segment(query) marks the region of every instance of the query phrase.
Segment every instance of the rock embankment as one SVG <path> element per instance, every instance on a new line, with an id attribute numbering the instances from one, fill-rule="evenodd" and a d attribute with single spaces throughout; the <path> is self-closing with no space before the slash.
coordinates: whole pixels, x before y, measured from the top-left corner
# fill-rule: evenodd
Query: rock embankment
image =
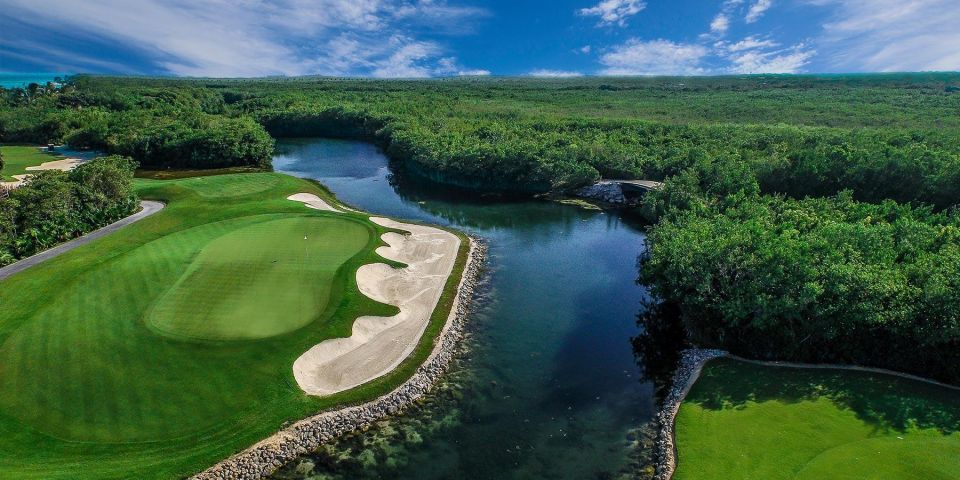
<path id="1" fill-rule="evenodd" d="M 417 370 L 413 376 L 396 389 L 389 393 L 365 404 L 322 413 L 300 421 L 247 449 L 192 477 L 198 480 L 211 480 L 258 479 L 269 475 L 283 465 L 301 455 L 317 449 L 320 445 L 348 432 L 364 428 L 385 417 L 399 413 L 406 407 L 429 392 L 442 375 L 453 358 L 463 337 L 466 318 L 480 278 L 480 271 L 486 257 L 486 245 L 479 239 L 471 238 L 468 257 L 457 293 L 445 326 L 436 340 L 436 345 L 428 358 Z"/>
<path id="2" fill-rule="evenodd" d="M 624 193 L 620 183 L 609 181 L 602 181 L 597 183 L 580 188 L 573 191 L 574 196 L 602 202 L 615 205 L 628 205 L 628 200 Z"/>
<path id="3" fill-rule="evenodd" d="M 657 422 L 659 426 L 659 433 L 655 448 L 656 473 L 655 480 L 670 480 L 676 468 L 675 423 L 675 418 L 683 401 L 690 389 L 696 381 L 704 364 L 711 359 L 727 356 L 727 352 L 720 350 L 690 349 L 683 352 L 676 371 L 669 391 L 657 416 Z"/>

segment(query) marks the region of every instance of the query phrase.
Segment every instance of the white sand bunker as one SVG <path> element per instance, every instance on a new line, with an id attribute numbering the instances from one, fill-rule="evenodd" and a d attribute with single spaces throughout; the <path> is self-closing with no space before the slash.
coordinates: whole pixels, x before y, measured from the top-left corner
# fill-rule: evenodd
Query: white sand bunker
<path id="1" fill-rule="evenodd" d="M 336 212 L 340 212 L 339 210 L 333 207 L 325 201 L 314 194 L 306 193 L 297 193 L 287 197 L 288 200 L 303 202 L 307 207 L 319 210 Z"/>
<path id="2" fill-rule="evenodd" d="M 68 171 L 73 169 L 80 165 L 89 161 L 88 159 L 74 158 L 66 158 L 54 161 L 45 162 L 40 165 L 26 167 L 25 170 L 30 171 L 57 170 Z M 16 180 L 8 182 L 0 182 L 0 185 L 6 188 L 16 188 L 23 184 L 26 179 L 31 175 L 27 174 L 19 174 L 11 176 Z"/>
<path id="3" fill-rule="evenodd" d="M 30 166 L 25 168 L 25 170 L 30 171 L 57 170 L 68 171 L 73 169 L 82 164 L 87 162 L 88 160 L 77 158 L 67 158 L 54 161 L 45 162 L 38 166 Z"/>
<path id="4" fill-rule="evenodd" d="M 295 379 L 304 391 L 312 395 L 327 395 L 350 389 L 386 374 L 398 366 L 415 348 L 427 326 L 455 264 L 461 240 L 455 235 L 437 228 L 402 223 L 384 218 L 371 217 L 371 221 L 386 227 L 409 231 L 409 235 L 386 233 L 381 237 L 389 246 L 378 248 L 376 252 L 382 257 L 407 264 L 406 268 L 396 269 L 381 263 L 361 266 L 357 272 L 357 282 L 360 291 L 372 299 L 399 307 L 400 313 L 391 317 L 364 316 L 356 319 L 350 338 L 324 340 L 299 357 L 293 365 Z"/>

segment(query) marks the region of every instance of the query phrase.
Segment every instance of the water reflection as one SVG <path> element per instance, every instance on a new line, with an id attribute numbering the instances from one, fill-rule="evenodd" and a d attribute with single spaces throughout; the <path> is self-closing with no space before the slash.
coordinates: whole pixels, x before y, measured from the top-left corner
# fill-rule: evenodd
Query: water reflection
<path id="1" fill-rule="evenodd" d="M 645 298 L 644 290 L 635 284 L 637 253 L 644 247 L 642 227 L 617 214 L 592 211 L 548 202 L 466 194 L 391 173 L 386 159 L 374 146 L 356 142 L 307 139 L 280 142 L 274 165 L 277 170 L 319 180 L 347 203 L 378 214 L 454 226 L 489 240 L 489 284 L 484 301 L 470 317 L 469 351 L 435 393 L 405 414 L 382 422 L 369 431 L 349 435 L 284 468 L 275 478 L 294 479 L 311 478 L 524 479 L 634 478 L 643 466 L 640 445 L 648 440 L 636 430 L 652 418 L 654 411 L 653 385 L 643 378 L 630 338 L 637 334 L 636 313 Z"/>

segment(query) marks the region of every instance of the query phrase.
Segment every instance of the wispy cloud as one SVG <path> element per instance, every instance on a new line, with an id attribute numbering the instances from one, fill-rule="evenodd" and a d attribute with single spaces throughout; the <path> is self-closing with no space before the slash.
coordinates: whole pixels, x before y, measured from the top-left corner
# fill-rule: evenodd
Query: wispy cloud
<path id="1" fill-rule="evenodd" d="M 565 78 L 574 77 L 580 77 L 584 75 L 582 72 L 574 71 L 557 70 L 547 69 L 537 69 L 532 71 L 527 74 L 528 76 L 537 77 Z"/>
<path id="2" fill-rule="evenodd" d="M 724 42 L 718 42 L 715 46 L 719 49 L 729 52 L 739 52 L 749 50 L 764 48 L 771 48 L 778 47 L 779 43 L 769 39 L 761 38 L 757 36 L 749 36 L 737 42 L 730 43 Z"/>
<path id="3" fill-rule="evenodd" d="M 735 73 L 753 74 L 770 73 L 798 73 L 807 65 L 817 52 L 803 43 L 784 49 L 770 49 L 777 44 L 769 41 L 758 41 L 754 39 L 746 39 L 746 40 L 732 44 L 728 48 L 723 54 L 731 63 L 729 71 Z"/>
<path id="4" fill-rule="evenodd" d="M 455 73 L 464 69 L 450 67 L 457 62 L 436 42 L 416 39 L 417 30 L 426 26 L 437 32 L 459 32 L 468 30 L 473 21 L 488 14 L 483 8 L 451 6 L 442 0 L 281 0 L 276 2 L 215 0 L 196 2 L 184 0 L 88 0 L 81 2 L 70 0 L 5 0 L 0 17 L 16 12 L 18 21 L 29 23 L 35 31 L 71 31 L 109 40 L 141 51 L 156 71 L 178 75 L 201 76 L 248 76 L 313 74 L 399 76 L 424 76 Z M 0 34 L 0 50 L 16 50 L 15 39 Z M 103 68 L 90 62 L 89 68 Z"/>
<path id="5" fill-rule="evenodd" d="M 709 54 L 708 48 L 702 45 L 686 43 L 678 43 L 667 40 L 642 41 L 638 39 L 631 39 L 623 44 L 617 46 L 601 56 L 600 62 L 604 67 L 601 73 L 608 75 L 695 75 L 707 73 L 701 65 L 701 61 Z"/>
<path id="6" fill-rule="evenodd" d="M 711 33 L 719 35 L 723 35 L 729 30 L 730 24 L 730 20 L 728 16 L 724 13 L 720 13 L 714 17 L 710 25 L 710 29 Z"/>
<path id="7" fill-rule="evenodd" d="M 745 20 L 748 23 L 753 23 L 760 19 L 773 5 L 773 0 L 756 0 L 750 7 L 746 15 Z"/>
<path id="8" fill-rule="evenodd" d="M 578 14 L 584 16 L 592 16 L 601 17 L 598 26 L 618 25 L 622 27 L 626 25 L 626 20 L 630 17 L 642 11 L 646 8 L 646 3 L 641 0 L 601 0 L 598 4 L 592 7 L 584 8 L 578 10 Z"/>
<path id="9" fill-rule="evenodd" d="M 828 64 L 834 70 L 853 71 L 951 71 L 960 70 L 960 12 L 955 0 L 807 0 L 809 4 L 833 9 L 832 18 L 824 25 L 822 34 L 817 41 L 819 50 L 827 54 Z"/>

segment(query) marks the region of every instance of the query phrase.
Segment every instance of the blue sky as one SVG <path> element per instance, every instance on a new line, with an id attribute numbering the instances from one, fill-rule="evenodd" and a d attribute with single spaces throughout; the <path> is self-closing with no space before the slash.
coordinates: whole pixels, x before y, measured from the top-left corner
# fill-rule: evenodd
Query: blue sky
<path id="1" fill-rule="evenodd" d="M 320 75 L 390 77 L 425 77 L 467 75 L 532 75 L 545 76 L 859 72 L 960 70 L 960 10 L 956 0 L 556 0 L 551 2 L 447 0 L 0 0 L 0 72 L 50 71 L 166 75 L 241 77 L 277 75 Z"/>

